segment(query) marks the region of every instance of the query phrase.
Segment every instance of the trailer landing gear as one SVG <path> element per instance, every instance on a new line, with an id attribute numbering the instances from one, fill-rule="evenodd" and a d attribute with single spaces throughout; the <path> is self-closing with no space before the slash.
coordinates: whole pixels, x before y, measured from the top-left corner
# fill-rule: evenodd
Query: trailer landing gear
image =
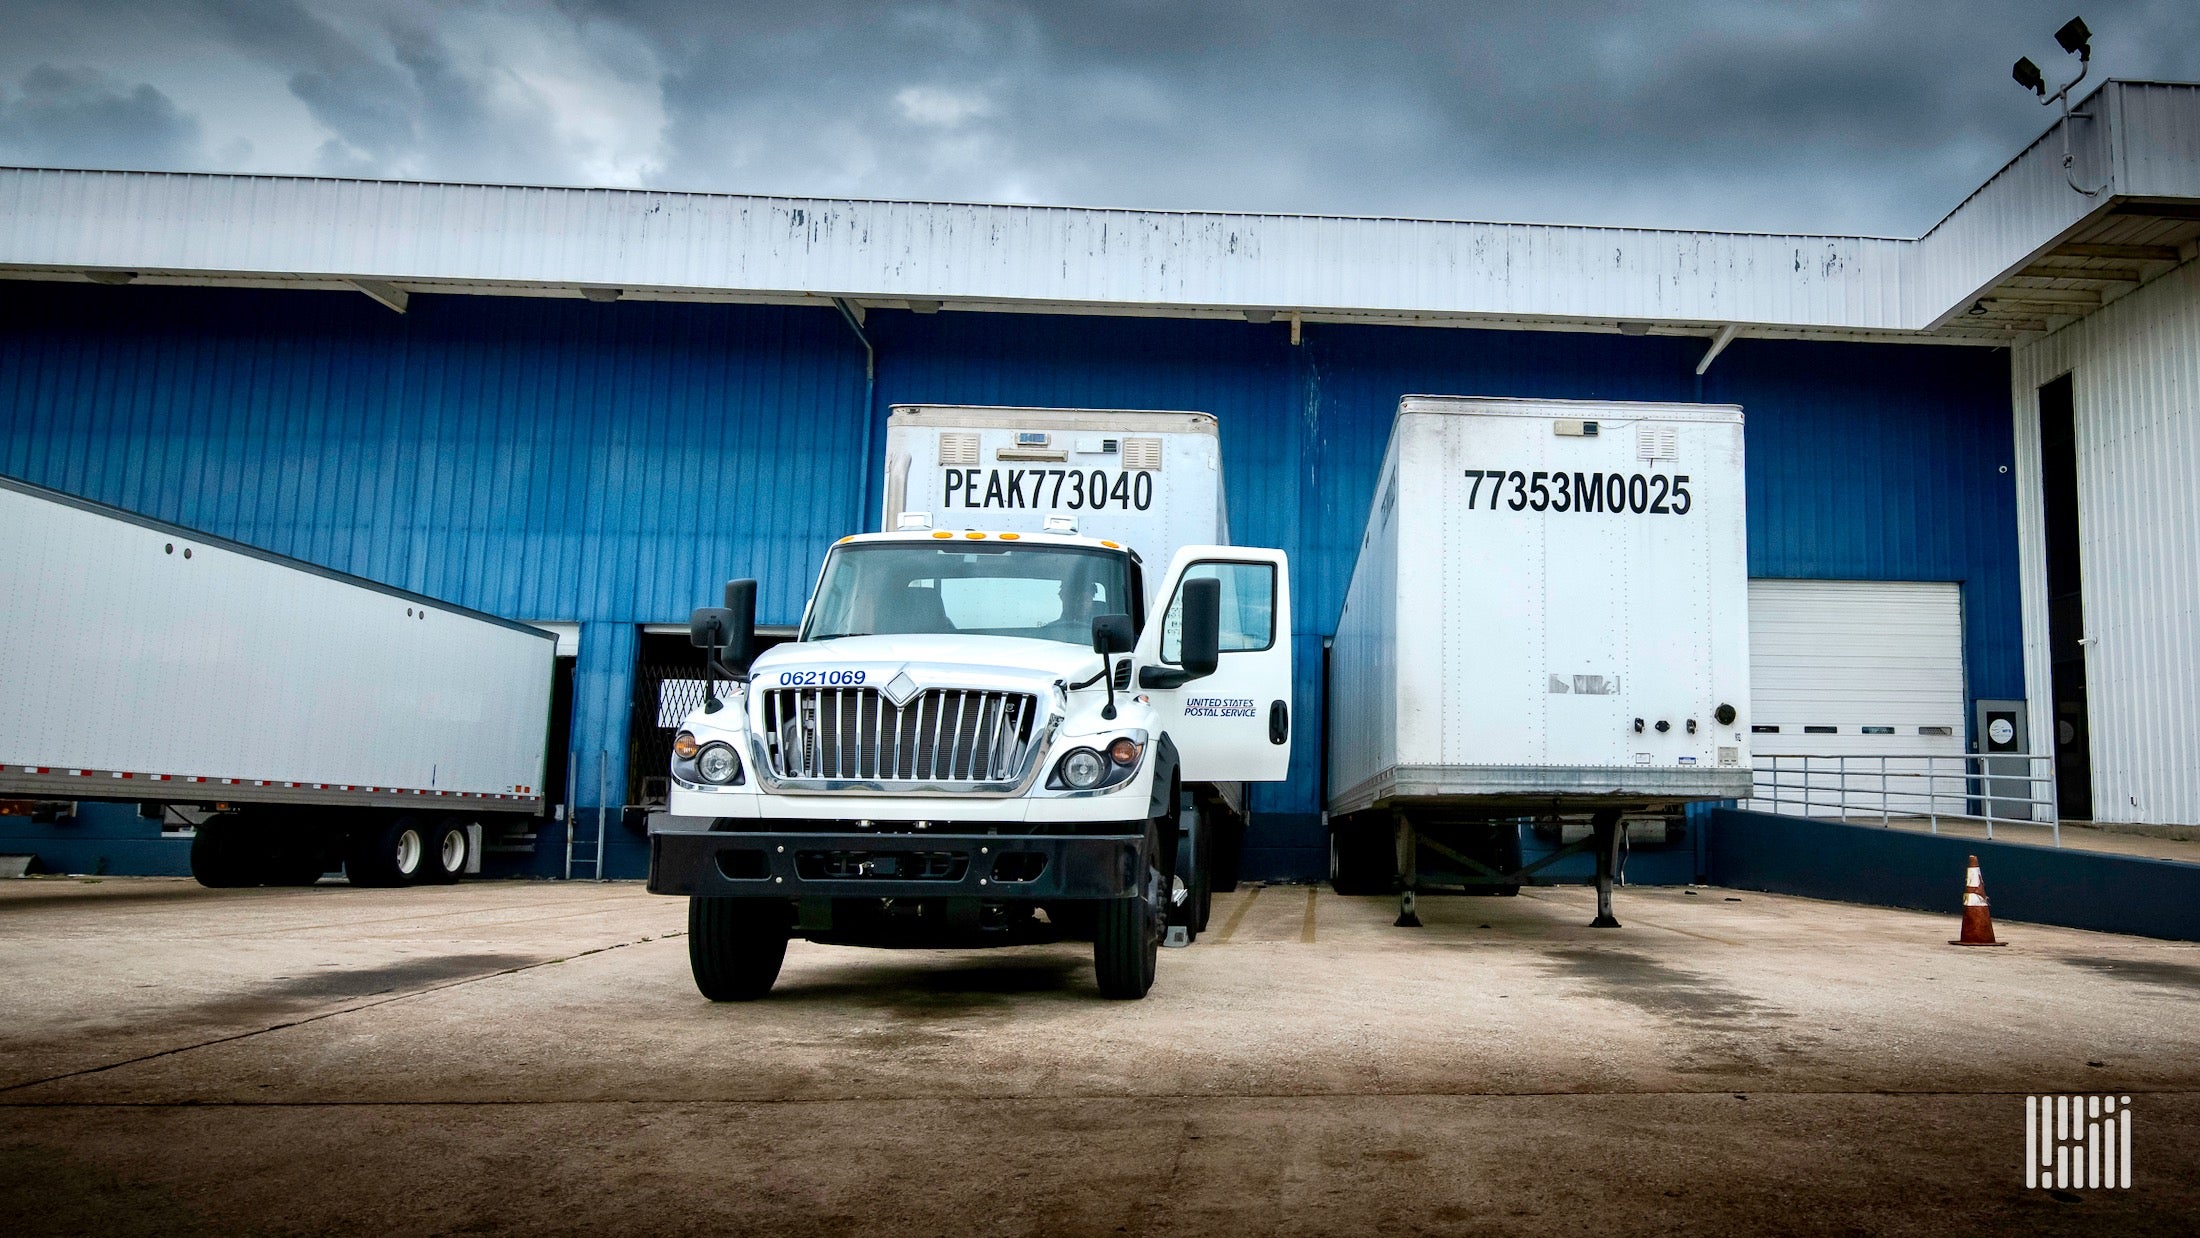
<path id="1" fill-rule="evenodd" d="M 1556 884 L 1537 877 L 1542 870 L 1584 852 L 1592 854 L 1597 902 L 1592 928 L 1620 928 L 1613 911 L 1613 890 L 1619 875 L 1620 851 L 1625 842 L 1621 808 L 1605 808 L 1591 813 L 1588 835 L 1563 844 L 1530 862 L 1522 863 L 1513 821 L 1417 821 L 1410 812 L 1391 810 L 1388 834 L 1395 866 L 1382 876 L 1395 882 L 1399 905 L 1394 927 L 1422 928 L 1416 904 L 1421 889 L 1509 895 L 1530 884 Z M 1385 833 L 1379 824 L 1363 822 L 1350 833 L 1332 832 L 1334 881 L 1340 893 L 1374 893 L 1372 877 Z M 1425 851 L 1433 867 L 1433 877 L 1425 882 L 1420 863 Z"/>
<path id="2" fill-rule="evenodd" d="M 1612 894 L 1621 836 L 1619 810 L 1607 809 L 1596 812 L 1592 818 L 1593 841 L 1596 863 L 1595 884 L 1597 892 L 1597 913 L 1590 927 L 1615 929 L 1622 927 L 1612 913 Z"/>
<path id="3" fill-rule="evenodd" d="M 1410 818 L 1403 811 L 1393 811 L 1398 875 L 1400 879 L 1400 910 L 1393 927 L 1408 928 L 1423 928 L 1415 907 L 1416 888 L 1419 883 L 1418 868 L 1419 838 Z"/>

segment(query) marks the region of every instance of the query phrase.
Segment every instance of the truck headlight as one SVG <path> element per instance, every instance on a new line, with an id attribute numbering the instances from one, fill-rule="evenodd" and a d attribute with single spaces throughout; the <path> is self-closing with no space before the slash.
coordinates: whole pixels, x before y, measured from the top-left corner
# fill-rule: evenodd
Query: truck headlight
<path id="1" fill-rule="evenodd" d="M 1063 758 L 1060 767 L 1063 781 L 1073 789 L 1089 789 L 1098 785 L 1106 772 L 1106 763 L 1098 753 L 1090 749 L 1081 748 L 1072 751 Z"/>
<path id="2" fill-rule="evenodd" d="M 1128 780 L 1137 769 L 1144 747 L 1140 740 L 1126 736 L 1109 741 L 1103 748 L 1081 747 L 1071 749 L 1058 760 L 1047 782 L 1049 789 L 1086 791 L 1112 786 Z"/>
<path id="3" fill-rule="evenodd" d="M 739 781 L 741 776 L 741 766 L 732 748 L 722 743 L 711 743 L 700 748 L 694 760 L 698 774 L 708 782 L 723 785 Z"/>

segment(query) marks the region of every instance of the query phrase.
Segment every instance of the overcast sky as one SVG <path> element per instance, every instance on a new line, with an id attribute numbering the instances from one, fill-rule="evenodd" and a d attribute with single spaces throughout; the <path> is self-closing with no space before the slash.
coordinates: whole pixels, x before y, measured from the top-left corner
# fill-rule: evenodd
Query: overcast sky
<path id="1" fill-rule="evenodd" d="M 719 0 L 7 0 L 0 50 L 0 164 L 250 171 L 799 194 L 1917 235 L 2039 133 L 2050 117 L 2008 78 L 2011 61 L 2028 53 L 2058 82 L 2077 68 L 2051 35 L 2076 10 L 2096 32 L 2095 76 L 2200 80 L 2200 3 L 2189 0 L 1783 3 L 1761 0 L 1517 4 L 1267 0 L 923 0 L 902 4 Z"/>

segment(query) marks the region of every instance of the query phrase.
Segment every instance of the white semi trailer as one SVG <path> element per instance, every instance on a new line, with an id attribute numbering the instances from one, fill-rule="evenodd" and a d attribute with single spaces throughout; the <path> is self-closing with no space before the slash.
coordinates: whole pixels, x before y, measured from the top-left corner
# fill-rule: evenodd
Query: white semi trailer
<path id="1" fill-rule="evenodd" d="M 192 874 L 208 887 L 310 884 L 341 863 L 355 885 L 397 885 L 452 880 L 477 866 L 484 829 L 540 815 L 555 637 L 542 631 L 13 479 L 0 478 L 0 650 L 0 795 L 48 801 L 131 801 L 169 806 L 197 824 L 190 851 Z"/>
<path id="2" fill-rule="evenodd" d="M 1399 407 L 1330 658 L 1328 809 L 1335 883 L 1344 892 L 1401 891 L 1400 924 L 1415 924 L 1414 893 L 1443 886 L 1510 893 L 1567 850 L 1522 868 L 1519 823 L 1584 824 L 1597 858 L 1598 925 L 1616 927 L 1609 900 L 1620 844 L 1640 824 L 1659 831 L 1689 802 L 1745 797 L 1750 787 L 1743 415 L 1737 406 L 1406 396 Z"/>
<path id="3" fill-rule="evenodd" d="M 714 1001 L 758 998 L 775 983 L 790 938 L 875 946 L 1001 945 L 1090 935 L 1102 994 L 1141 998 L 1153 983 L 1159 944 L 1189 945 L 1206 921 L 1213 837 L 1242 825 L 1243 783 L 1288 775 L 1292 672 L 1288 565 L 1282 551 L 1228 545 L 1215 420 L 1204 413 L 902 406 L 889 417 L 883 532 L 846 536 L 828 548 L 796 640 L 750 659 L 755 582 L 730 582 L 725 607 L 697 611 L 692 630 L 709 668 L 736 678 L 722 696 L 688 716 L 675 740 L 669 813 L 651 819 L 650 890 L 690 898 L 690 962 L 699 990 Z"/>

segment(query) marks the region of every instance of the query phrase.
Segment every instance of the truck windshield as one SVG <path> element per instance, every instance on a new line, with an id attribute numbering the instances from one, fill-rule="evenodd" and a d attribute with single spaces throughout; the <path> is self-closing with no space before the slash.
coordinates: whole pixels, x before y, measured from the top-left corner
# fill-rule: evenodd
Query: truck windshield
<path id="1" fill-rule="evenodd" d="M 880 543 L 843 545 L 830 552 L 803 640 L 813 641 L 860 635 L 965 634 L 1024 637 L 1082 645 L 1091 643 L 1091 618 L 1105 614 L 1130 614 L 1128 556 L 1075 547 L 992 543 L 981 545 L 959 540 L 953 545 Z"/>

